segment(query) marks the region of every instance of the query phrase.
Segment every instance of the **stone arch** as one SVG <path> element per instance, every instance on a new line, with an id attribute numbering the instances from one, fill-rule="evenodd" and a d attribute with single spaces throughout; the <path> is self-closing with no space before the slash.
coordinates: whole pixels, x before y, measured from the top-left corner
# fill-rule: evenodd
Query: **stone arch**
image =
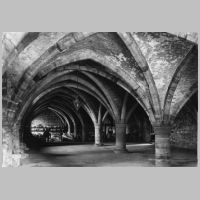
<path id="1" fill-rule="evenodd" d="M 4 62 L 2 69 L 2 74 L 4 74 L 7 69 L 11 65 L 13 61 L 25 48 L 39 36 L 39 32 L 24 32 L 26 33 L 22 33 L 21 39 L 19 40 L 17 44 L 13 44 L 12 42 L 13 49 L 12 47 L 11 53 L 10 51 Z"/>
<path id="2" fill-rule="evenodd" d="M 183 98 L 183 99 L 180 103 L 178 107 L 172 116 L 170 116 L 170 123 L 173 123 L 174 121 L 174 120 L 178 114 L 184 106 L 194 94 L 198 92 L 198 88 L 195 89 L 190 93 L 185 96 L 185 98 Z"/>
<path id="3" fill-rule="evenodd" d="M 168 88 L 167 92 L 165 96 L 164 107 L 163 113 L 164 117 L 163 116 L 165 123 L 170 123 L 168 122 L 173 121 L 174 117 L 171 117 L 170 114 L 171 103 L 175 92 L 180 80 L 182 76 L 183 71 L 186 70 L 187 66 L 191 60 L 192 58 L 193 60 L 194 56 L 192 53 L 194 50 L 195 45 L 193 45 L 190 50 L 189 50 L 187 54 L 182 60 L 174 73 L 170 83 L 168 87 Z"/>
<path id="4" fill-rule="evenodd" d="M 76 117 L 80 122 L 82 130 L 82 135 L 84 135 L 84 130 L 85 132 L 84 127 L 84 125 L 83 120 L 80 114 L 76 112 L 73 108 L 74 107 L 70 107 L 69 109 L 68 105 L 65 105 L 65 106 L 61 108 L 59 105 L 60 109 L 61 110 L 67 115 L 68 115 L 73 122 L 74 126 L 77 132 L 77 130 L 76 123 L 74 117 L 72 116 L 75 115 Z M 69 113 L 73 112 L 73 115 L 71 114 Z M 56 106 L 58 106 L 57 104 Z"/>
<path id="5" fill-rule="evenodd" d="M 62 112 L 63 111 L 61 111 L 56 108 L 54 110 L 54 106 L 48 106 L 48 109 L 52 110 L 55 114 L 56 112 L 56 116 L 58 112 L 58 117 L 59 115 L 62 116 L 67 124 L 68 128 L 68 131 L 71 132 L 71 127 L 70 123 L 68 119 Z"/>
<path id="6" fill-rule="evenodd" d="M 120 70 L 116 68 L 115 64 L 107 60 L 103 57 L 97 54 L 90 50 L 84 50 L 84 52 L 75 52 L 73 57 L 71 54 L 70 57 L 65 56 L 64 60 L 62 60 L 62 62 L 55 61 L 54 64 L 51 64 L 50 68 L 53 69 L 63 65 L 69 64 L 68 63 L 80 60 L 89 59 L 94 60 L 94 61 L 102 64 L 105 66 L 111 66 L 109 67 L 111 71 L 114 71 L 114 73 L 119 73 L 119 77 L 121 77 L 123 81 L 127 83 L 139 97 L 137 97 L 137 100 L 140 99 L 139 103 L 143 102 L 146 107 L 145 111 L 147 112 L 151 120 L 151 121 L 155 121 L 155 118 L 151 106 L 148 101 L 148 97 L 146 96 L 145 98 L 145 95 L 143 91 L 137 84 L 134 80 L 131 80 L 131 82 L 128 82 L 126 81 L 130 79 L 128 78 L 124 78 L 128 75 L 122 71 L 118 71 Z M 25 81 L 23 85 L 23 89 L 19 90 L 19 94 L 15 97 L 20 100 L 20 96 L 24 93 L 22 92 L 27 89 L 29 82 L 30 81 Z M 53 67 L 53 68 L 51 67 L 52 65 Z"/>
<path id="7" fill-rule="evenodd" d="M 37 96 L 36 94 L 40 94 L 40 99 L 41 97 L 49 92 L 50 92 L 55 89 L 60 87 L 64 85 L 59 83 L 58 82 L 55 86 L 54 84 L 56 84 L 51 82 L 53 81 L 48 81 L 52 83 L 53 88 L 49 88 L 51 89 L 48 88 L 52 86 L 51 85 L 46 88 L 43 88 L 41 85 L 41 90 L 37 90 L 39 91 L 37 93 L 36 91 L 35 97 Z M 68 84 L 64 86 L 72 87 L 76 88 L 77 87 L 76 84 Z M 106 106 L 106 104 L 100 100 L 101 103 Z M 84 90 L 84 87 L 83 89 L 80 85 L 79 88 Z M 34 95 L 32 98 L 33 102 L 34 100 Z M 57 80 L 60 81 L 60 78 Z M 83 98 L 81 94 L 80 96 Z M 41 94 L 42 94 L 44 95 L 41 96 Z M 87 100 L 84 101 L 87 102 Z M 44 86 L 46 85 L 45 83 Z M 64 78 L 66 78 L 65 76 Z M 93 96 L 95 96 L 94 94 Z M 30 100 L 29 102 L 31 102 Z"/>
<path id="8" fill-rule="evenodd" d="M 87 73 L 88 72 L 83 72 L 83 73 L 96 83 L 102 90 L 107 98 L 108 98 L 108 102 L 110 102 L 112 109 L 114 112 L 116 119 L 118 116 L 118 118 L 120 117 L 119 110 L 116 104 L 113 100 L 112 96 L 110 95 L 111 91 L 114 97 L 114 94 L 111 89 L 110 91 L 107 90 L 107 86 L 106 88 L 103 83 L 100 82 L 102 81 L 100 81 L 91 74 Z"/>
<path id="9" fill-rule="evenodd" d="M 145 88 L 150 91 L 149 92 L 153 103 L 153 108 L 155 111 L 155 116 L 156 120 L 161 120 L 162 116 L 161 110 L 161 106 L 159 97 L 157 89 L 151 72 L 149 68 L 148 64 L 145 58 L 136 42 L 130 33 L 124 33 L 118 32 L 118 34 L 125 44 L 133 56 L 136 60 L 145 77 L 149 88 Z"/>
<path id="10" fill-rule="evenodd" d="M 88 104 L 84 104 L 82 105 L 83 109 L 87 112 L 93 122 L 96 123 L 96 119 L 97 121 L 96 116 L 96 115 L 93 109 L 89 103 Z M 55 100 L 52 102 L 57 102 L 59 105 L 59 103 L 63 103 L 64 104 L 65 102 L 63 98 L 60 102 L 59 102 Z M 50 92 L 49 93 L 46 94 L 49 95 L 51 94 L 51 91 L 55 90 L 57 88 L 51 88 Z M 77 115 L 74 109 L 71 107 L 71 108 L 73 111 L 75 115 Z M 67 108 L 65 107 L 65 108 L 62 109 L 67 110 Z M 65 104 L 65 106 L 69 105 L 67 104 Z M 80 96 L 82 95 L 80 94 L 79 94 Z"/>

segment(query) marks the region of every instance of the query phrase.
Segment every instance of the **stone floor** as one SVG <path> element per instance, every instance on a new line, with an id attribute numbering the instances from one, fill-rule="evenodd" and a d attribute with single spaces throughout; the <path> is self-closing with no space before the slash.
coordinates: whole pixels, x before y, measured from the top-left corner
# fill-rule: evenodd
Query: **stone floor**
<path id="1" fill-rule="evenodd" d="M 44 147 L 39 150 L 34 150 L 27 152 L 29 156 L 22 161 L 22 166 L 27 167 L 92 167 L 96 166 L 101 167 L 108 166 L 139 166 L 148 167 L 155 166 L 154 153 L 154 144 L 127 144 L 128 153 L 114 153 L 114 144 L 106 144 L 103 146 L 98 147 L 92 144 L 81 145 L 70 145 L 54 146 L 50 146 Z M 178 149 L 172 149 L 171 162 L 171 166 L 186 166 L 188 167 L 197 166 L 197 156 L 195 152 Z"/>

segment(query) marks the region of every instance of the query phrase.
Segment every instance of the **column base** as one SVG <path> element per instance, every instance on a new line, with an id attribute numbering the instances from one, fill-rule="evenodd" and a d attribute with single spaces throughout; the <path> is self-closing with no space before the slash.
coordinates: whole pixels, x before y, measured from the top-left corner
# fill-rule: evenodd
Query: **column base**
<path id="1" fill-rule="evenodd" d="M 126 128 L 127 124 L 125 123 L 117 123 L 115 124 L 116 130 L 116 142 L 114 152 L 117 153 L 126 153 L 128 152 L 126 148 Z"/>
<path id="2" fill-rule="evenodd" d="M 125 148 L 116 148 L 113 150 L 115 154 L 116 152 L 117 154 L 122 153 L 128 153 L 128 150 Z"/>
<path id="3" fill-rule="evenodd" d="M 155 138 L 155 166 L 160 167 L 166 167 L 170 166 L 170 159 L 171 155 L 170 148 L 170 142 L 169 138 L 171 130 L 171 127 L 168 125 L 161 125 L 159 126 L 154 126 Z"/>
<path id="4" fill-rule="evenodd" d="M 95 146 L 100 147 L 100 146 L 104 146 L 104 144 L 102 143 L 98 143 L 100 144 L 95 144 Z"/>
<path id="5" fill-rule="evenodd" d="M 155 159 L 155 166 L 158 167 L 170 167 L 171 166 L 170 159 L 157 159 L 159 158 Z"/>

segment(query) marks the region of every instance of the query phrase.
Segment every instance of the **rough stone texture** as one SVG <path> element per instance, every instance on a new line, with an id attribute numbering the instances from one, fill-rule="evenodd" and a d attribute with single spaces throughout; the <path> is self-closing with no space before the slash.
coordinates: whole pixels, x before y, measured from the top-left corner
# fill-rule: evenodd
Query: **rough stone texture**
<path id="1" fill-rule="evenodd" d="M 2 54 L 3 65 L 4 63 L 4 62 L 9 55 L 19 43 L 23 37 L 24 37 L 26 33 L 24 32 L 4 32 L 2 38 L 2 48 L 3 56 Z"/>
<path id="2" fill-rule="evenodd" d="M 187 98 L 187 95 L 192 93 L 193 91 L 197 90 L 198 86 L 197 84 L 198 80 L 198 61 L 196 57 L 192 57 L 194 58 L 189 62 L 185 68 L 185 70 L 181 73 L 181 77 L 174 94 L 172 100 L 170 114 L 173 115 L 175 114 L 181 103 L 183 99 Z"/>
<path id="3" fill-rule="evenodd" d="M 196 32 L 169 32 L 179 37 L 186 39 L 190 41 L 198 44 L 198 33 Z"/>
<path id="4" fill-rule="evenodd" d="M 50 47 L 62 37 L 67 33 L 57 32 L 46 32 L 40 34 L 37 40 L 35 40 L 22 51 L 19 55 L 13 62 L 9 67 L 9 70 L 13 77 L 13 80 L 17 83 L 27 68 L 28 67 L 36 61 L 44 52 L 48 50 L 49 46 Z"/>
<path id="5" fill-rule="evenodd" d="M 23 151 L 20 146 L 19 136 L 19 132 L 13 128 L 7 120 L 7 116 L 3 115 L 2 126 L 2 140 L 3 154 L 2 167 L 18 167 L 20 164 L 21 158 L 24 156 Z M 2 113 L 4 114 L 4 112 Z"/>
<path id="6" fill-rule="evenodd" d="M 65 108 L 73 107 L 73 101 L 78 94 L 81 99 L 82 108 L 90 117 L 94 125 L 97 121 L 99 104 L 102 104 L 104 110 L 107 110 L 116 123 L 117 133 L 116 145 L 121 149 L 125 148 L 125 117 L 128 112 L 124 112 L 128 101 L 123 104 L 125 91 L 132 95 L 138 103 L 145 111 L 143 115 L 148 115 L 149 119 L 152 124 L 163 125 L 161 122 L 165 123 L 165 104 L 165 100 L 168 101 L 167 106 L 168 112 L 166 115 L 174 119 L 184 105 L 198 89 L 197 85 L 198 73 L 198 55 L 197 33 L 177 33 L 176 35 L 162 32 L 158 33 L 113 33 L 71 32 L 69 33 L 57 32 L 39 33 L 5 33 L 3 37 L 3 96 L 3 122 L 4 132 L 9 133 L 9 137 L 4 134 L 4 153 L 9 158 L 4 160 L 7 165 L 19 165 L 20 149 L 19 126 L 22 121 L 31 114 L 35 115 L 44 110 L 50 105 L 55 109 L 62 112 L 68 112 Z M 196 121 L 191 122 L 189 117 L 186 113 L 184 119 L 176 118 L 174 130 L 174 132 L 171 136 L 171 142 L 175 145 L 188 148 L 195 148 Z M 169 138 L 159 138 L 160 134 L 156 140 L 157 149 L 167 157 L 167 151 Z M 185 65 L 181 63 L 187 56 L 192 59 Z M 75 71 L 81 68 L 85 70 L 77 75 Z M 149 134 L 145 133 L 143 138 L 149 141 Z M 191 111 L 190 115 L 195 116 L 196 111 Z M 120 122 L 120 117 L 123 112 L 123 117 Z M 136 104 L 129 104 L 130 108 Z M 195 110 L 199 108 L 191 108 Z"/>
<path id="7" fill-rule="evenodd" d="M 191 115 L 191 114 L 188 113 L 186 109 L 183 109 L 178 115 L 175 121 L 172 132 L 170 137 L 170 141 L 171 145 L 182 148 L 191 149 L 197 150 L 197 124 Z"/>
<path id="8" fill-rule="evenodd" d="M 154 126 L 155 140 L 155 162 L 156 166 L 167 166 L 171 163 L 170 162 L 169 158 L 170 160 L 171 153 L 169 137 L 171 130 L 171 126 L 167 125 L 160 125 L 158 126 Z"/>
<path id="9" fill-rule="evenodd" d="M 38 126 L 40 123 L 43 127 L 52 126 L 63 126 L 63 125 L 60 120 L 58 116 L 54 113 L 52 111 L 48 111 L 48 110 L 42 113 L 42 114 L 38 116 L 32 121 L 32 125 L 30 126 Z"/>
<path id="10" fill-rule="evenodd" d="M 149 65 L 152 74 L 158 91 L 161 103 L 162 108 L 163 107 L 165 95 L 167 91 L 169 84 L 174 73 L 179 64 L 193 45 L 193 44 L 170 34 L 162 32 L 154 33 L 156 32 L 148 33 L 143 33 L 138 32 L 140 33 L 133 33 L 134 38 L 138 44 Z"/>
<path id="11" fill-rule="evenodd" d="M 95 127 L 95 144 L 97 145 L 101 145 L 101 126 L 98 124 L 96 124 Z"/>
<path id="12" fill-rule="evenodd" d="M 126 149 L 126 128 L 127 124 L 121 123 L 117 123 L 115 124 L 116 132 L 116 150 L 119 151 L 125 151 Z"/>
<path id="13" fill-rule="evenodd" d="M 77 51 L 81 51 L 86 49 L 90 49 L 94 51 L 108 59 L 112 61 L 116 66 L 116 67 L 121 68 L 126 71 L 127 74 L 129 74 L 138 81 L 138 84 L 144 89 L 145 85 L 144 78 L 142 74 L 139 69 L 139 67 L 135 60 L 128 51 L 122 42 L 119 42 L 119 38 L 117 38 L 117 36 L 110 33 L 97 33 L 85 39 L 84 40 L 74 44 L 70 47 L 69 46 L 68 52 L 71 53 Z"/>

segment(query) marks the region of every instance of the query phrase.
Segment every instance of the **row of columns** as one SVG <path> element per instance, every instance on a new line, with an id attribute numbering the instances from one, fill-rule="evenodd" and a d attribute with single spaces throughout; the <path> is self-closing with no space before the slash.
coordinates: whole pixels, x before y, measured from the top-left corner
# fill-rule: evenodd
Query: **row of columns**
<path id="1" fill-rule="evenodd" d="M 117 123 L 115 124 L 116 132 L 116 150 L 126 150 L 126 130 L 127 124 L 125 123 Z M 102 145 L 101 130 L 101 125 L 99 124 L 95 124 L 95 145 L 99 146 Z"/>
<path id="2" fill-rule="evenodd" d="M 170 141 L 169 136 L 170 138 L 171 127 L 170 125 L 166 125 L 160 124 L 161 125 L 157 125 L 153 126 L 154 130 L 155 138 L 155 162 L 156 166 L 168 166 L 170 161 Z M 126 130 L 127 124 L 122 122 L 123 123 L 116 123 L 115 125 L 116 133 L 116 137 L 115 152 L 126 152 Z M 102 145 L 101 134 L 101 128 L 100 124 L 96 124 L 95 127 L 95 144 L 98 146 Z"/>

